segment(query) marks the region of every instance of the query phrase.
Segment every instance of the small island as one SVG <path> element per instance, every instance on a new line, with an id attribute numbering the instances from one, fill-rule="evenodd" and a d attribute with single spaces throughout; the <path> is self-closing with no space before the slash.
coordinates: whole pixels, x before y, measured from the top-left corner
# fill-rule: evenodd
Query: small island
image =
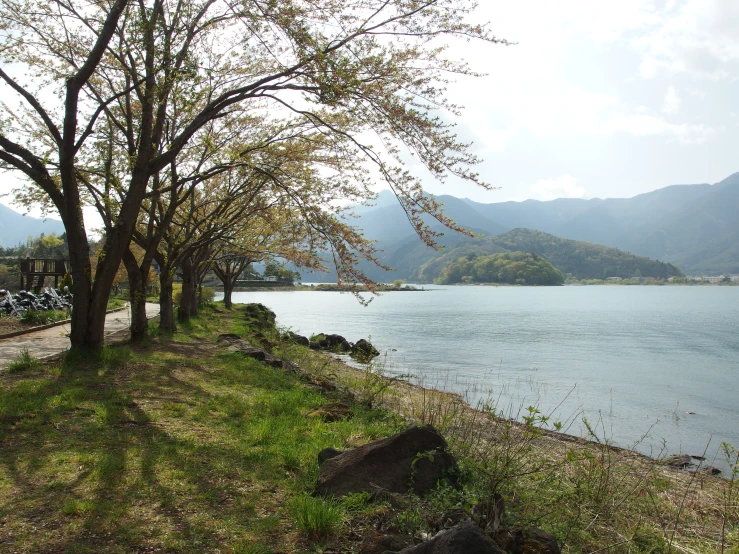
<path id="1" fill-rule="evenodd" d="M 555 286 L 564 284 L 564 275 L 548 261 L 538 254 L 516 251 L 486 255 L 477 255 L 473 253 L 458 258 L 444 267 L 434 283 L 439 284 L 477 283 L 482 284 L 502 284 L 532 286 Z"/>

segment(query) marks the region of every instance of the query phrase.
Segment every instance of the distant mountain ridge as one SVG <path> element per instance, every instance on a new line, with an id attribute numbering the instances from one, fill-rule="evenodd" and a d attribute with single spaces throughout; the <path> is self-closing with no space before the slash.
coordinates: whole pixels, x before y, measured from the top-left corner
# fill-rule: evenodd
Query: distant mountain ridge
<path id="1" fill-rule="evenodd" d="M 25 244 L 29 236 L 36 237 L 43 233 L 47 235 L 54 233 L 60 235 L 65 232 L 64 226 L 61 220 L 47 218 L 45 219 L 35 218 L 21 214 L 4 205 L 0 204 L 0 247 L 13 247 L 19 244 Z"/>
<path id="2" fill-rule="evenodd" d="M 566 239 L 581 241 L 617 248 L 633 254 L 674 264 L 688 274 L 739 273 L 739 178 L 738 172 L 715 184 L 673 185 L 631 198 L 534 200 L 485 204 L 447 195 L 435 196 L 443 204 L 445 213 L 462 226 L 485 236 L 499 235 L 513 229 L 533 229 Z M 397 271 L 385 272 L 368 265 L 362 266 L 371 278 L 382 281 L 400 278 L 407 279 L 417 274 L 418 268 L 440 253 L 424 245 L 416 236 L 390 191 L 381 191 L 376 207 L 363 206 L 355 210 L 359 216 L 355 224 L 362 229 L 366 237 L 378 240 L 377 246 L 381 251 L 380 260 Z M 470 239 L 447 230 L 439 243 L 448 248 L 480 239 Z M 332 280 L 335 274 L 320 274 L 306 277 L 311 280 Z M 435 230 L 444 230 L 435 220 L 430 226 Z"/>

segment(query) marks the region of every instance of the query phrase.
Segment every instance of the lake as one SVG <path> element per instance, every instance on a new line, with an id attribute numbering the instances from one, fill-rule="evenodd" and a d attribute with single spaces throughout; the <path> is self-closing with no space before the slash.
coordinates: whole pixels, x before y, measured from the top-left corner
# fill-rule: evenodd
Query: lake
<path id="1" fill-rule="evenodd" d="M 702 454 L 708 445 L 709 464 L 726 468 L 720 458 L 713 461 L 723 440 L 739 447 L 739 287 L 616 286 L 528 287 L 427 287 L 428 292 L 387 292 L 364 307 L 348 292 L 234 292 L 233 302 L 261 302 L 277 313 L 278 324 L 301 334 L 338 333 L 353 342 L 366 337 L 383 353 L 381 359 L 388 373 L 413 375 L 412 381 L 465 394 L 471 404 L 490 398 L 503 414 L 515 414 L 532 404 L 561 422 L 571 434 L 584 436 L 583 416 L 598 429 L 599 436 L 649 455 L 660 454 L 664 440 L 668 453 Z"/>

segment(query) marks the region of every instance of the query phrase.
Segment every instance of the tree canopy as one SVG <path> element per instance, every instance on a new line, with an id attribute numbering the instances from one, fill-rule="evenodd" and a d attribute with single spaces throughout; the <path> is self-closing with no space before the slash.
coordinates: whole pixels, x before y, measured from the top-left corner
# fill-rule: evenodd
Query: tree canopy
<path id="1" fill-rule="evenodd" d="M 526 285 L 561 285 L 565 282 L 562 273 L 544 258 L 534 253 L 514 252 L 508 252 L 484 256 L 478 256 L 474 254 L 464 256 L 445 266 L 436 282 L 440 284 L 471 283 L 496 283 Z"/>
<path id="2" fill-rule="evenodd" d="M 140 217 L 143 204 L 173 190 L 172 171 L 189 175 L 191 185 L 243 164 L 266 174 L 286 195 L 296 198 L 295 186 L 302 181 L 311 191 L 309 203 L 302 202 L 302 216 L 331 252 L 341 279 L 368 281 L 356 265 L 359 259 L 375 260 L 373 247 L 337 215 L 336 200 L 363 201 L 372 197 L 370 185 L 380 178 L 392 188 L 415 230 L 429 243 L 435 238 L 420 216 L 427 212 L 451 228 L 457 228 L 431 197 L 423 195 L 420 180 L 408 172 L 401 161 L 402 150 L 410 151 L 437 180 L 452 175 L 486 186 L 472 168 L 479 161 L 454 134 L 446 116 L 460 111 L 445 95 L 445 83 L 453 74 L 474 74 L 464 63 L 447 59 L 440 38 L 455 36 L 499 43 L 482 25 L 467 22 L 475 3 L 471 0 L 359 0 L 282 0 L 278 2 L 205 0 L 107 0 L 103 2 L 0 0 L 0 74 L 5 102 L 0 110 L 0 160 L 5 168 L 24 174 L 33 185 L 19 192 L 24 202 L 43 204 L 58 211 L 64 223 L 69 244 L 75 295 L 71 337 L 73 346 L 96 348 L 102 345 L 104 309 L 111 286 Z M 293 140 L 295 154 L 312 147 L 312 164 L 321 171 L 306 181 L 294 173 L 289 178 L 258 157 L 266 145 Z M 94 272 L 82 209 L 85 204 L 95 205 L 105 218 L 105 238 Z M 247 141 L 238 140 L 244 129 L 252 130 Z M 190 148 L 197 143 L 202 146 L 194 157 Z"/>

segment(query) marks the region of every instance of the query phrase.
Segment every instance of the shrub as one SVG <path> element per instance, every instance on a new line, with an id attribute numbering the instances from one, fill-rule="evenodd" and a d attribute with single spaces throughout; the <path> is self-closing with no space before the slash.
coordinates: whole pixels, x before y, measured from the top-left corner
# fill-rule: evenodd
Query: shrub
<path id="1" fill-rule="evenodd" d="M 69 271 L 67 271 L 59 283 L 59 287 L 62 291 L 66 285 L 70 290 L 71 291 L 73 284 L 72 276 L 71 275 Z"/>
<path id="2" fill-rule="evenodd" d="M 211 287 L 206 286 L 202 286 L 199 292 L 199 298 L 202 298 L 202 304 L 209 304 L 213 302 L 215 297 L 215 289 Z"/>
<path id="3" fill-rule="evenodd" d="M 68 311 L 47 311 L 27 310 L 21 317 L 21 321 L 28 324 L 35 325 L 45 325 L 51 323 L 68 319 L 69 315 Z"/>

